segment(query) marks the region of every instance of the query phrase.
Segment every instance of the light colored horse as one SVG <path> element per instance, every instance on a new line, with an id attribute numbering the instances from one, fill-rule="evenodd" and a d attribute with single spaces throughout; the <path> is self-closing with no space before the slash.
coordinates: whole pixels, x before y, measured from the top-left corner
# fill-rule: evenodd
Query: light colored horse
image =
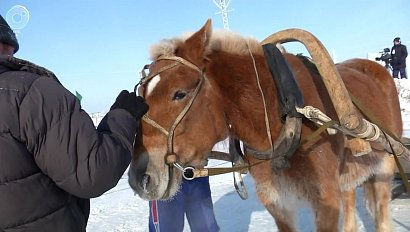
<path id="1" fill-rule="evenodd" d="M 182 180 L 180 168 L 188 167 L 201 168 L 205 166 L 212 147 L 229 136 L 240 139 L 250 149 L 263 152 L 273 149 L 268 138 L 264 106 L 258 84 L 260 83 L 266 105 L 267 118 L 272 139 L 277 139 L 283 124 L 280 118 L 276 87 L 266 62 L 260 42 L 228 32 L 212 33 L 210 19 L 202 28 L 189 37 L 164 40 L 152 48 L 152 63 L 149 67 L 149 76 L 144 81 L 140 89 L 150 108 L 141 126 L 141 135 L 136 142 L 135 152 L 129 172 L 129 184 L 143 199 L 165 199 L 175 195 Z M 337 231 L 340 212 L 344 211 L 343 231 L 356 231 L 355 210 L 355 187 L 363 185 L 370 209 L 375 217 L 377 231 L 391 231 L 389 207 L 391 184 L 395 166 L 394 161 L 386 152 L 374 149 L 370 154 L 354 157 L 346 146 L 347 137 L 341 133 L 331 135 L 323 132 L 315 143 L 300 146 L 290 160 L 290 167 L 282 170 L 272 170 L 272 160 L 262 162 L 249 151 L 244 158 L 252 165 L 250 172 L 254 179 L 260 201 L 273 216 L 280 231 L 296 231 L 296 212 L 300 206 L 307 205 L 313 208 L 317 231 Z M 365 59 L 353 59 L 336 65 L 347 89 L 365 105 L 385 127 L 401 138 L 402 122 L 396 88 L 390 75 L 381 65 Z M 327 91 L 318 73 L 306 66 L 301 58 L 290 54 L 283 55 L 290 66 L 300 88 L 306 105 L 312 105 L 333 118 L 337 116 Z M 305 138 L 316 130 L 317 126 L 309 120 L 303 119 L 301 139 Z"/>

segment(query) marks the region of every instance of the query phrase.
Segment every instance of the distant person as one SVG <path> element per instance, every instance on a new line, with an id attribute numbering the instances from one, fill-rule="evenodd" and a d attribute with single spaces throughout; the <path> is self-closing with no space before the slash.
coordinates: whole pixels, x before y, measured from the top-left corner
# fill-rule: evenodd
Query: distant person
<path id="1" fill-rule="evenodd" d="M 167 200 L 153 200 L 149 202 L 150 215 L 149 216 L 149 232 L 182 232 L 184 228 L 184 215 L 186 217 L 190 227 L 190 231 L 195 232 L 214 232 L 219 231 L 219 227 L 217 224 L 214 213 L 209 182 L 209 177 L 202 177 L 191 180 L 187 180 L 183 179 L 182 185 L 180 190 L 174 198 Z"/>
<path id="2" fill-rule="evenodd" d="M 398 78 L 398 74 L 400 73 L 400 78 L 403 79 L 407 79 L 406 66 L 406 60 L 407 54 L 408 56 L 407 50 L 405 45 L 401 44 L 401 41 L 399 37 L 395 37 L 393 41 L 394 45 L 391 50 L 391 54 L 392 58 L 391 64 L 393 69 L 392 74 L 393 74 L 393 78 Z"/>
<path id="3" fill-rule="evenodd" d="M 52 72 L 27 61 L 12 57 L 20 49 L 15 34 L 0 14 L 0 179 L 0 231 L 27 232 L 80 232 L 85 231 L 90 211 L 90 198 L 97 197 L 115 186 L 130 163 L 134 139 L 137 129 L 139 119 L 147 112 L 148 108 L 143 99 L 125 90 L 120 93 L 111 108 L 96 129 L 90 117 L 81 107 L 78 99 L 59 82 Z"/>

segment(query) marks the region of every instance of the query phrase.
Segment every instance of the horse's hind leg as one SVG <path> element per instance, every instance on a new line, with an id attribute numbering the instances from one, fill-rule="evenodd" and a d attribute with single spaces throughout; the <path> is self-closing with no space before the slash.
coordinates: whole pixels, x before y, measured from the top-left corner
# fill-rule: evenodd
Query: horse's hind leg
<path id="1" fill-rule="evenodd" d="M 295 213 L 285 209 L 277 207 L 276 205 L 272 204 L 264 204 L 265 207 L 268 211 L 274 218 L 277 226 L 280 232 L 295 232 L 297 231 L 295 227 L 296 223 L 295 218 Z"/>
<path id="2" fill-rule="evenodd" d="M 376 230 L 378 232 L 384 231 L 383 232 L 392 230 L 391 226 L 390 209 L 391 192 L 392 180 L 394 172 L 394 160 L 386 155 L 386 159 L 381 168 L 381 171 L 363 184 L 364 195 L 367 201 L 368 205 L 373 217 L 375 218 Z"/>
<path id="3" fill-rule="evenodd" d="M 376 231 L 391 231 L 390 207 L 389 204 L 391 197 L 391 185 L 390 181 L 378 180 L 379 178 L 374 177 L 363 184 L 363 188 L 365 196 L 370 212 L 375 219 Z"/>
<path id="4" fill-rule="evenodd" d="M 344 217 L 343 228 L 343 232 L 353 232 L 358 231 L 356 219 L 356 194 L 355 189 L 351 189 L 343 192 L 343 209 Z"/>
<path id="5" fill-rule="evenodd" d="M 391 227 L 390 210 L 389 203 L 391 196 L 391 184 L 384 181 L 379 181 L 374 177 L 367 181 L 363 186 L 363 187 L 369 210 L 370 210 L 372 215 L 375 219 L 376 231 L 391 231 Z"/>

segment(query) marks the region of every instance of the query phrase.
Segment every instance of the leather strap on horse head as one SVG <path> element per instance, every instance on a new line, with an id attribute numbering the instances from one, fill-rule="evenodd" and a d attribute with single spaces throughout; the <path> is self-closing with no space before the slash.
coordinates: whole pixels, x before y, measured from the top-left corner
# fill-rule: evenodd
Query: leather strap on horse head
<path id="1" fill-rule="evenodd" d="M 163 67 L 154 73 L 150 73 L 147 77 L 144 72 L 143 77 L 138 85 L 145 85 L 155 76 L 166 70 L 173 68 L 181 64 L 186 66 L 197 71 L 200 75 L 200 80 L 195 89 L 191 98 L 177 117 L 169 130 L 167 130 L 146 114 L 142 118 L 145 122 L 161 131 L 167 138 L 167 154 L 165 158 L 166 163 L 170 166 L 172 166 L 176 163 L 177 159 L 177 155 L 174 153 L 173 144 L 174 133 L 176 128 L 187 113 L 192 105 L 198 94 L 204 81 L 204 76 L 202 70 L 195 65 L 188 61 L 180 57 L 174 56 L 161 56 L 155 61 L 164 60 L 169 60 L 174 62 Z M 144 69 L 146 68 L 144 65 Z"/>

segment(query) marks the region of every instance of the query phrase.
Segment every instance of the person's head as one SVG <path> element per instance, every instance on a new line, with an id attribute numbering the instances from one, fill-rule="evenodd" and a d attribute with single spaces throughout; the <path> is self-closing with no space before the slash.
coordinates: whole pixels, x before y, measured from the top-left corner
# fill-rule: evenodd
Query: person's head
<path id="1" fill-rule="evenodd" d="M 19 47 L 19 45 L 16 37 L 14 33 L 4 18 L 0 15 L 0 54 L 5 55 L 9 55 L 11 56 L 18 51 Z"/>
<path id="2" fill-rule="evenodd" d="M 395 39 L 394 37 L 393 43 L 394 41 L 394 45 L 398 45 L 402 43 L 401 42 L 400 37 L 396 37 Z"/>

